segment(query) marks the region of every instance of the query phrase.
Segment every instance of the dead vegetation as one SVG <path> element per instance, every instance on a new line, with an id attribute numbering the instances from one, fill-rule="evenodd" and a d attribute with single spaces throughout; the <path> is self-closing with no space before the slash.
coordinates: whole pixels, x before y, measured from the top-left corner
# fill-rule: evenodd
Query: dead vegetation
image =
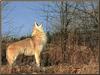
<path id="1" fill-rule="evenodd" d="M 98 74 L 99 72 L 98 56 L 98 52 L 97 48 L 93 48 L 96 50 L 95 55 L 96 53 L 95 57 L 90 47 L 86 46 L 82 46 L 81 44 L 81 46 L 77 45 L 71 46 L 69 48 L 68 44 L 66 47 L 68 51 L 67 55 L 66 53 L 66 59 L 68 60 L 64 61 L 63 60 L 63 56 L 61 48 L 61 45 L 58 43 L 59 41 L 56 42 L 48 43 L 44 51 L 42 52 L 41 57 L 41 68 L 36 67 L 34 60 L 34 56 L 29 56 L 19 55 L 16 61 L 15 60 L 16 65 L 11 68 L 11 67 L 7 65 L 6 56 L 6 46 L 4 42 L 2 44 L 2 65 L 0 69 L 0 73 L 3 74 L 37 74 L 41 73 L 44 74 L 48 73 L 52 74 L 50 73 L 61 74 L 91 74 L 89 73 L 94 74 Z"/>
<path id="2" fill-rule="evenodd" d="M 58 74 L 99 74 L 99 64 L 93 63 L 95 64 L 91 64 L 85 65 L 87 64 L 81 65 L 77 65 L 79 64 L 75 65 L 61 64 L 50 66 L 38 68 L 36 66 L 32 66 L 31 64 L 31 66 L 27 65 L 21 66 L 15 66 L 11 68 L 11 67 L 6 66 L 6 65 L 1 67 L 0 69 L 0 73 L 3 74 L 55 74 L 53 73 Z"/>

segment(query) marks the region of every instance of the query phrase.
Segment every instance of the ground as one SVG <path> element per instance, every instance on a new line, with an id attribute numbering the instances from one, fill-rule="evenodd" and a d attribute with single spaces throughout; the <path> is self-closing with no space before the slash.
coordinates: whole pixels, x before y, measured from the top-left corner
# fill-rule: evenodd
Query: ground
<path id="1" fill-rule="evenodd" d="M 81 65 L 76 64 L 78 65 L 69 65 L 62 63 L 64 64 L 60 64 L 51 66 L 43 67 L 39 68 L 34 65 L 32 66 L 28 65 L 22 66 L 17 66 L 17 65 L 11 68 L 10 66 L 4 65 L 0 67 L 0 73 L 3 74 L 49 74 L 47 73 L 51 74 L 49 73 L 54 74 L 99 74 L 99 64 L 95 63 L 90 64 L 86 65 L 87 64 Z"/>

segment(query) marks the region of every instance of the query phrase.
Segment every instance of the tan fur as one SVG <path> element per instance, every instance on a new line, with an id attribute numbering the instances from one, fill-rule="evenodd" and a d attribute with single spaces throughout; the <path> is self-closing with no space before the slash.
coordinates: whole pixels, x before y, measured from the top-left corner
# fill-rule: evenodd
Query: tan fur
<path id="1" fill-rule="evenodd" d="M 42 25 L 38 26 L 37 26 L 36 22 L 34 28 L 32 32 L 32 37 L 31 38 L 27 38 L 23 40 L 19 41 L 9 45 L 6 52 L 6 57 L 8 61 L 9 64 L 12 65 L 16 59 L 19 54 L 23 54 L 28 56 L 35 55 L 35 59 L 36 59 L 37 66 L 40 66 L 40 54 L 43 48 L 46 43 L 47 39 L 45 32 L 44 33 Z"/>

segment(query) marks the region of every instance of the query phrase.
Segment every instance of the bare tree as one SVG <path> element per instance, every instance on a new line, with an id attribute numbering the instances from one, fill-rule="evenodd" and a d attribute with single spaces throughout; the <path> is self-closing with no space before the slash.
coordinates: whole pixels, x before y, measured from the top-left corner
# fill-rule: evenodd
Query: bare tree
<path id="1" fill-rule="evenodd" d="M 95 5 L 97 3 L 90 1 L 92 2 L 88 2 L 83 0 L 78 1 L 80 0 L 69 1 L 71 0 L 65 0 L 67 1 L 61 0 L 63 1 L 56 1 L 51 4 L 43 5 L 48 9 L 44 9 L 44 8 L 41 10 L 40 11 L 44 13 L 43 16 L 44 17 L 46 18 L 47 26 L 46 28 L 51 30 L 53 32 L 53 37 L 52 35 L 54 43 L 57 41 L 57 42 L 60 41 L 61 47 L 62 49 L 61 50 L 63 55 L 62 57 L 64 62 L 69 62 L 67 61 L 71 59 L 70 58 L 68 54 L 69 54 L 68 51 L 69 51 L 68 46 L 69 44 L 69 46 L 73 46 L 74 51 L 76 49 L 76 45 L 82 45 L 82 42 L 84 46 L 88 45 L 89 41 L 89 40 L 94 35 L 89 34 L 96 31 L 98 27 L 98 16 L 97 16 L 98 14 L 97 9 Z M 60 40 L 57 40 L 57 38 L 59 38 L 60 36 Z M 51 26 L 51 29 L 50 28 Z"/>

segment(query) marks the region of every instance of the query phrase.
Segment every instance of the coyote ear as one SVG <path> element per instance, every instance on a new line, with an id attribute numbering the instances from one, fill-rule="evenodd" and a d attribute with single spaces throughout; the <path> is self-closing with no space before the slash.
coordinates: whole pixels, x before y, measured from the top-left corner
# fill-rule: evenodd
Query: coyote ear
<path id="1" fill-rule="evenodd" d="M 40 24 L 39 26 L 41 29 L 42 25 L 42 24 Z"/>
<path id="2" fill-rule="evenodd" d="M 35 21 L 35 27 L 37 27 L 37 23 Z"/>

